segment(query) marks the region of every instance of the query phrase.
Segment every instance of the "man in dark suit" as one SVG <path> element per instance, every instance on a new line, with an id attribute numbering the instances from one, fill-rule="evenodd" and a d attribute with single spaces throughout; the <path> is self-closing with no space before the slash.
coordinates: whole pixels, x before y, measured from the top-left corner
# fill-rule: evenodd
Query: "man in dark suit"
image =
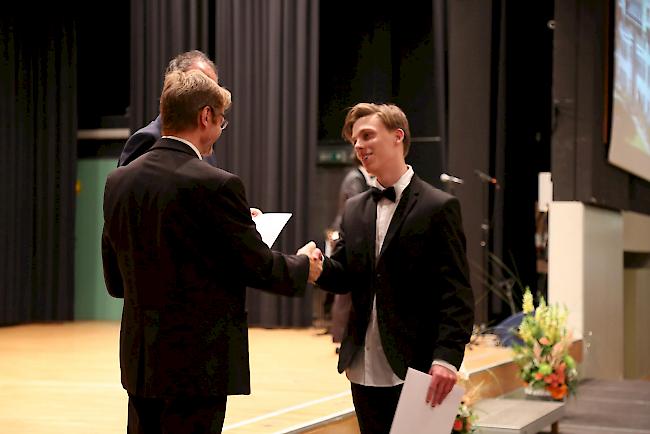
<path id="1" fill-rule="evenodd" d="M 347 200 L 341 224 L 340 238 L 330 258 L 325 258 L 322 273 L 316 283 L 324 289 L 339 293 L 351 292 L 352 308 L 340 351 L 338 368 L 340 373 L 345 370 L 350 382 L 356 412 L 362 434 L 385 434 L 389 432 L 407 368 L 411 367 L 431 374 L 432 378 L 425 401 L 435 406 L 442 402 L 456 382 L 456 371 L 460 366 L 472 328 L 474 316 L 473 294 L 470 284 L 459 202 L 452 196 L 433 187 L 421 180 L 404 161 L 410 142 L 408 121 L 402 110 L 393 105 L 360 103 L 348 111 L 343 130 L 343 137 L 352 143 L 359 159 L 370 174 L 376 176 L 373 188 Z"/>
<path id="2" fill-rule="evenodd" d="M 342 216 L 348 199 L 367 190 L 369 187 L 373 177 L 369 174 L 355 155 L 356 166 L 348 171 L 341 184 L 339 191 L 339 199 L 336 216 L 330 227 L 334 238 L 331 245 L 335 245 L 338 238 Z M 340 344 L 343 338 L 343 334 L 346 328 L 352 303 L 351 293 L 339 294 L 327 293 L 334 297 L 331 309 L 331 321 L 330 332 L 334 343 Z M 336 352 L 340 352 L 340 347 L 336 347 Z"/>
<path id="3" fill-rule="evenodd" d="M 160 139 L 161 135 L 162 124 L 160 114 L 155 119 L 146 126 L 140 129 L 128 138 L 122 151 L 118 161 L 118 167 L 123 166 L 128 164 L 143 154 L 148 150 Z M 193 50 L 179 54 L 169 61 L 165 74 L 178 70 L 186 72 L 192 70 L 199 70 L 218 83 L 218 72 L 215 64 L 202 52 L 197 50 Z M 205 161 L 214 166 L 217 167 L 215 155 L 211 154 L 205 158 Z"/>
<path id="4" fill-rule="evenodd" d="M 250 394 L 245 289 L 250 286 L 285 295 L 301 295 L 308 281 L 313 281 L 320 271 L 321 261 L 308 259 L 310 254 L 317 258 L 320 253 L 312 241 L 300 249 L 297 255 L 286 255 L 270 250 L 263 242 L 251 218 L 242 182 L 237 176 L 202 162 L 202 155 L 208 155 L 227 123 L 223 114 L 230 104 L 230 93 L 200 71 L 175 71 L 167 74 L 160 102 L 163 136 L 149 151 L 129 165 L 115 169 L 107 179 L 104 198 L 104 224 L 102 247 L 105 281 L 109 294 L 124 298 L 120 340 L 120 362 L 123 386 L 129 394 L 128 433 L 218 433 L 222 430 L 227 394 Z"/>

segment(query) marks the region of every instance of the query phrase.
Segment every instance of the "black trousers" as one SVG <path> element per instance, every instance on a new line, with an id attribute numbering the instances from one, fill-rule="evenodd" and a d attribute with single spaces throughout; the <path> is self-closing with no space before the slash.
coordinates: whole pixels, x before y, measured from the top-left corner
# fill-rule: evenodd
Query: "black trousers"
<path id="1" fill-rule="evenodd" d="M 364 386 L 353 383 L 351 383 L 352 396 L 361 434 L 388 434 L 390 430 L 397 405 L 402 388 L 402 385 L 390 387 L 378 387 Z"/>
<path id="2" fill-rule="evenodd" d="M 173 398 L 145 398 L 129 395 L 127 434 L 188 434 L 221 433 L 224 421 L 227 397 Z"/>

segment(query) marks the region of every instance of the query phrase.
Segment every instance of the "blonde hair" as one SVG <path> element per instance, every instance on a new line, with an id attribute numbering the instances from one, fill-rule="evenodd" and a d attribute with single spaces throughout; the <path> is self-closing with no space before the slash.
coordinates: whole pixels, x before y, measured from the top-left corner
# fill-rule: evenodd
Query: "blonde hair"
<path id="1" fill-rule="evenodd" d="M 213 117 L 220 109 L 227 110 L 231 104 L 231 94 L 202 72 L 198 70 L 183 71 L 178 70 L 167 73 L 160 100 L 160 111 L 162 120 L 163 130 L 174 131 L 181 131 L 194 128 L 197 123 L 197 114 L 206 106 L 213 107 Z"/>
<path id="2" fill-rule="evenodd" d="M 346 141 L 351 142 L 352 130 L 355 122 L 363 117 L 376 114 L 388 130 L 402 129 L 404 133 L 403 141 L 404 151 L 404 156 L 407 156 L 410 146 L 410 131 L 408 121 L 404 112 L 398 106 L 391 104 L 358 103 L 348 111 L 344 123 L 342 130 L 342 136 Z"/>

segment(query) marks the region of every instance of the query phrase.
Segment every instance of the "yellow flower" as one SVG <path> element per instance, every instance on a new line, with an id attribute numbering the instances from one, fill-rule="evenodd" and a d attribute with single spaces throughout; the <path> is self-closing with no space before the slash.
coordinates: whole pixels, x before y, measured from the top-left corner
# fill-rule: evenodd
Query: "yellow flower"
<path id="1" fill-rule="evenodd" d="M 519 376 L 532 388 L 545 388 L 553 393 L 556 400 L 574 392 L 577 382 L 577 372 L 575 368 L 575 363 L 568 353 L 571 342 L 571 333 L 567 331 L 566 324 L 568 316 L 568 309 L 560 307 L 556 304 L 550 305 L 541 296 L 536 309 L 530 291 L 527 287 L 523 297 L 523 308 L 524 316 L 518 330 L 519 337 L 523 340 L 522 344 L 514 347 L 515 356 L 514 360 L 520 368 Z M 553 376 L 563 379 L 555 381 Z"/>
<path id="2" fill-rule="evenodd" d="M 523 297 L 523 310 L 524 314 L 528 314 L 534 311 L 533 299 L 532 295 L 529 289 L 527 288 L 525 293 Z"/>

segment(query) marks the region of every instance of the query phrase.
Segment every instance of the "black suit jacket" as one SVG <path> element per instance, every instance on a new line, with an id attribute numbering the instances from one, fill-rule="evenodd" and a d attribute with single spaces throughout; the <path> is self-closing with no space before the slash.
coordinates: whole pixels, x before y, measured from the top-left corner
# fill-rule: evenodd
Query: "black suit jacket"
<path id="1" fill-rule="evenodd" d="M 250 393 L 245 296 L 247 285 L 286 295 L 301 294 L 305 289 L 309 267 L 307 256 L 291 256 L 272 251 L 263 243 L 251 218 L 242 183 L 237 176 L 203 163 L 186 144 L 170 139 L 161 139 L 151 150 L 127 166 L 118 168 L 109 174 L 105 187 L 102 247 L 105 280 L 108 291 L 112 296 L 125 298 L 120 336 L 120 360 L 123 386 L 131 394 L 144 397 L 192 396 L 212 396 Z"/>
<path id="2" fill-rule="evenodd" d="M 140 129 L 128 138 L 123 148 L 118 161 L 118 167 L 127 165 L 145 153 L 161 138 L 162 120 L 159 114 L 155 119 L 146 126 Z M 214 151 L 210 156 L 205 158 L 204 161 L 218 168 Z"/>
<path id="3" fill-rule="evenodd" d="M 470 337 L 474 318 L 474 304 L 468 269 L 459 203 L 456 198 L 429 185 L 414 175 L 409 186 L 405 189 L 388 229 L 379 258 L 375 260 L 376 206 L 369 191 L 348 199 L 341 223 L 341 236 L 330 258 L 325 259 L 322 273 L 316 284 L 323 288 L 336 293 L 351 292 L 353 303 L 347 330 L 341 346 L 338 369 L 341 373 L 351 362 L 357 351 L 362 350 L 371 313 L 373 297 L 376 293 L 378 325 L 383 348 L 390 365 L 397 376 L 404 379 L 408 366 L 427 373 L 434 359 L 441 359 L 459 367 L 463 358 L 465 346 Z"/>

